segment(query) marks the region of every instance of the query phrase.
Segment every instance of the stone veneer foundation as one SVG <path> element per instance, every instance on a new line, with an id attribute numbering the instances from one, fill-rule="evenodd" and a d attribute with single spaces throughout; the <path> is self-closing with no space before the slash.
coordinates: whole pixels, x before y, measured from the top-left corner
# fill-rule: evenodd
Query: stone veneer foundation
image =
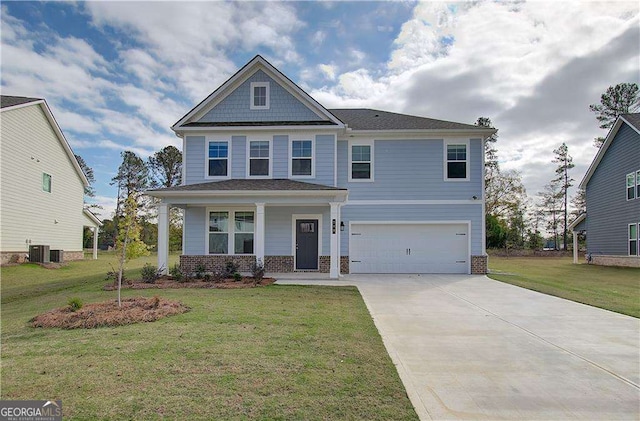
<path id="1" fill-rule="evenodd" d="M 485 256 L 471 256 L 471 274 L 486 274 L 488 271 L 488 256 L 484 255 Z"/>
<path id="2" fill-rule="evenodd" d="M 592 255 L 592 264 L 607 266 L 611 266 L 630 267 L 640 268 L 640 257 L 632 256 L 626 256 L 604 255 Z"/>
<path id="3" fill-rule="evenodd" d="M 254 255 L 180 255 L 180 265 L 185 273 L 194 273 L 197 266 L 203 265 L 206 272 L 220 271 L 224 269 L 228 260 L 236 262 L 239 266 L 239 271 L 244 272 L 250 272 L 255 259 Z M 293 256 L 265 256 L 264 263 L 266 273 L 289 273 L 294 272 L 294 260 Z M 319 273 L 330 273 L 330 256 L 319 256 Z M 341 273 L 345 274 L 349 273 L 349 261 L 348 256 L 341 256 L 340 263 Z"/>
<path id="4" fill-rule="evenodd" d="M 28 255 L 29 255 L 28 251 L 17 251 L 13 252 L 0 252 L 0 265 L 13 264 L 18 263 L 16 264 L 27 262 Z M 69 261 L 82 260 L 84 259 L 84 251 L 63 251 L 63 262 Z"/>

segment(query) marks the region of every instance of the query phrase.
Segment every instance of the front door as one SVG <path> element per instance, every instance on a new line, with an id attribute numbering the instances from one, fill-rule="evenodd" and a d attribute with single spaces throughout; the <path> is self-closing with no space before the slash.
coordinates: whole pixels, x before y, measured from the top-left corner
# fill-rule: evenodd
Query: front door
<path id="1" fill-rule="evenodd" d="M 318 270 L 318 219 L 298 219 L 296 222 L 296 270 Z"/>

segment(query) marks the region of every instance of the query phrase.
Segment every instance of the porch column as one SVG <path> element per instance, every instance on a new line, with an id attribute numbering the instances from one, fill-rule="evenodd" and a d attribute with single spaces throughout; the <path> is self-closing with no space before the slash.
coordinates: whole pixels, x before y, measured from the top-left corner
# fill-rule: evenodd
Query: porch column
<path id="1" fill-rule="evenodd" d="M 95 261 L 98 257 L 97 258 L 98 242 L 99 228 L 100 227 L 96 226 L 92 228 L 93 232 L 93 258 Z"/>
<path id="2" fill-rule="evenodd" d="M 255 236 L 255 246 L 256 264 L 260 265 L 264 265 L 265 235 L 265 203 L 256 203 Z"/>
<path id="3" fill-rule="evenodd" d="M 339 278 L 339 262 L 340 258 L 339 245 L 339 233 L 340 229 L 339 212 L 339 203 L 335 202 L 330 202 L 330 217 L 331 221 L 330 226 L 330 278 L 335 279 Z"/>
<path id="4" fill-rule="evenodd" d="M 576 264 L 578 263 L 578 256 L 579 252 L 578 249 L 578 234 L 576 231 L 572 231 L 573 237 L 573 263 Z"/>
<path id="5" fill-rule="evenodd" d="M 158 203 L 158 242 L 157 246 L 158 260 L 158 269 L 162 271 L 163 274 L 168 274 L 169 228 L 169 205 L 166 203 Z"/>

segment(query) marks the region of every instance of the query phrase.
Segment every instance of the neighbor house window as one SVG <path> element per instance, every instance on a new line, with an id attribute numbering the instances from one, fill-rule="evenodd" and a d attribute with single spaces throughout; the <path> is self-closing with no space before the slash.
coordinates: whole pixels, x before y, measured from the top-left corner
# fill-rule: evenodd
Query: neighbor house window
<path id="1" fill-rule="evenodd" d="M 235 254 L 253 254 L 254 244 L 254 212 L 235 212 L 234 239 L 234 250 Z"/>
<path id="2" fill-rule="evenodd" d="M 446 144 L 446 179 L 454 180 L 457 179 L 468 179 L 468 173 L 467 144 Z"/>
<path id="3" fill-rule="evenodd" d="M 228 173 L 229 143 L 226 141 L 210 141 L 208 145 L 208 176 L 213 177 L 227 177 Z"/>
<path id="4" fill-rule="evenodd" d="M 270 103 L 270 91 L 268 82 L 254 82 L 250 84 L 251 88 L 250 109 L 269 109 Z"/>
<path id="5" fill-rule="evenodd" d="M 313 142 L 310 140 L 293 140 L 291 143 L 291 176 L 313 176 Z"/>
<path id="6" fill-rule="evenodd" d="M 249 141 L 249 156 L 248 175 L 258 177 L 268 177 L 270 174 L 270 141 Z"/>
<path id="7" fill-rule="evenodd" d="M 226 211 L 209 211 L 208 241 L 208 254 L 254 254 L 254 211 Z"/>
<path id="8" fill-rule="evenodd" d="M 42 182 L 42 187 L 43 191 L 51 193 L 51 189 L 52 179 L 51 175 L 47 174 L 48 173 L 43 173 Z"/>
<path id="9" fill-rule="evenodd" d="M 349 145 L 349 181 L 373 181 L 373 144 L 371 141 L 366 144 L 356 144 L 354 143 Z"/>
<path id="10" fill-rule="evenodd" d="M 636 174 L 635 172 L 626 175 L 626 190 L 627 200 L 631 200 L 635 198 L 636 188 Z"/>
<path id="11" fill-rule="evenodd" d="M 640 224 L 629 224 L 628 238 L 629 244 L 629 256 L 635 256 L 640 254 L 638 248 L 640 238 L 639 237 L 640 234 L 639 231 Z"/>
<path id="12" fill-rule="evenodd" d="M 209 212 L 209 254 L 228 254 L 229 230 L 229 212 L 223 211 L 225 212 Z"/>
<path id="13" fill-rule="evenodd" d="M 639 199 L 640 199 L 640 171 L 639 169 L 636 173 L 636 198 Z"/>

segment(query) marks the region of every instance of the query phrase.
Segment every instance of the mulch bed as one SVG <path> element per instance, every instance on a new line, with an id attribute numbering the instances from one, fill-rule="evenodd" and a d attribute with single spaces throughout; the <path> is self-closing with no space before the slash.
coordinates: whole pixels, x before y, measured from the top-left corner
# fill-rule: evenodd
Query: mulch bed
<path id="1" fill-rule="evenodd" d="M 226 279 L 222 281 L 207 281 L 200 279 L 196 279 L 180 282 L 175 280 L 169 276 L 164 276 L 152 283 L 147 283 L 140 281 L 127 281 L 122 284 L 122 289 L 157 289 L 192 288 L 207 288 L 228 289 L 251 288 L 261 286 L 265 286 L 273 284 L 276 280 L 272 278 L 263 278 L 256 286 L 252 277 L 243 277 L 241 281 L 236 281 L 233 279 Z M 104 290 L 110 291 L 117 290 L 117 284 L 110 283 L 104 286 Z"/>
<path id="2" fill-rule="evenodd" d="M 157 297 L 122 298 L 120 309 L 117 304 L 117 300 L 110 300 L 106 302 L 86 304 L 76 311 L 72 310 L 70 306 L 55 309 L 37 316 L 29 321 L 32 327 L 41 327 L 70 329 L 83 328 L 87 329 L 108 326 L 118 326 L 142 322 L 152 322 L 165 317 L 186 312 L 191 309 L 180 302 Z"/>

